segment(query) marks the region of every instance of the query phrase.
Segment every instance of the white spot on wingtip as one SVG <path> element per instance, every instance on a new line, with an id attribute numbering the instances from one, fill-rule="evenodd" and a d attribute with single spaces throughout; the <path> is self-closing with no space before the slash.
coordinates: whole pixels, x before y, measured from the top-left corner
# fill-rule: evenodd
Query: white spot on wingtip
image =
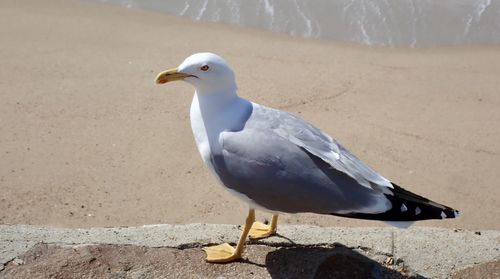
<path id="1" fill-rule="evenodd" d="M 400 212 L 406 212 L 407 210 L 407 208 L 405 204 L 403 203 L 401 206 L 400 210 L 402 211 Z"/>
<path id="2" fill-rule="evenodd" d="M 446 213 L 445 215 L 444 211 L 441 211 L 441 218 L 443 219 L 447 218 Z"/>
<path id="3" fill-rule="evenodd" d="M 421 213 L 421 209 L 418 207 L 416 207 L 415 210 L 415 215 L 419 215 Z"/>
<path id="4" fill-rule="evenodd" d="M 454 217 L 456 218 L 460 216 L 460 214 L 458 210 L 454 210 Z"/>

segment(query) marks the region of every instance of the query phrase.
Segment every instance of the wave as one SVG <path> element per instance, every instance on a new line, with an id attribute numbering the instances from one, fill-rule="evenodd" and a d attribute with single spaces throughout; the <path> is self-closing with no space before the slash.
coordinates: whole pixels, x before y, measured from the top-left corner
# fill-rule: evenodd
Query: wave
<path id="1" fill-rule="evenodd" d="M 390 47 L 431 47 L 473 44 L 500 44 L 500 1 L 484 0 L 328 0 L 252 0 L 205 0 L 201 1 L 189 0 L 98 0 L 96 1 L 123 5 L 129 8 L 151 9 L 202 21 L 220 22 L 264 29 L 276 32 L 283 32 L 294 36 L 360 43 L 371 46 Z"/>

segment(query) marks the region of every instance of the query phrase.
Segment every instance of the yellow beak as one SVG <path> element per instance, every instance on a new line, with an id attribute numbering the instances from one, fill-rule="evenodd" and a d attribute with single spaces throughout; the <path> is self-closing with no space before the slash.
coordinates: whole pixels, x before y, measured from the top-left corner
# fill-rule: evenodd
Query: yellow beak
<path id="1" fill-rule="evenodd" d="M 156 80 L 156 84 L 163 84 L 169 82 L 178 80 L 182 80 L 190 76 L 190 75 L 178 72 L 176 67 L 162 72 L 157 75 Z"/>

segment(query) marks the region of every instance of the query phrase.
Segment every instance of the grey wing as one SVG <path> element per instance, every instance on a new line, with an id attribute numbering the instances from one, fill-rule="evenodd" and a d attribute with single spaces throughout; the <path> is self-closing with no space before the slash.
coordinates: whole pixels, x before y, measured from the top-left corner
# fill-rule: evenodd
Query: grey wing
<path id="1" fill-rule="evenodd" d="M 361 185 L 369 188 L 376 189 L 388 194 L 393 194 L 389 189 L 393 188 L 391 182 L 379 174 L 355 156 L 329 136 L 317 128 L 305 121 L 289 113 L 265 107 L 255 104 L 254 117 L 260 118 L 261 122 L 267 122 L 268 128 L 272 129 L 274 133 L 307 150 L 314 155 L 320 158 L 337 170 L 342 172 L 356 180 Z"/>
<path id="2" fill-rule="evenodd" d="M 213 164 L 216 172 L 225 186 L 245 196 L 255 203 L 269 210 L 288 212 L 336 213 L 340 214 L 353 212 L 372 213 L 383 212 L 392 207 L 381 191 L 360 185 L 356 179 L 335 168 L 306 148 L 295 143 L 274 132 L 268 119 L 253 114 L 244 129 L 236 132 L 223 132 L 219 139 L 222 146 L 221 154 L 213 154 Z"/>

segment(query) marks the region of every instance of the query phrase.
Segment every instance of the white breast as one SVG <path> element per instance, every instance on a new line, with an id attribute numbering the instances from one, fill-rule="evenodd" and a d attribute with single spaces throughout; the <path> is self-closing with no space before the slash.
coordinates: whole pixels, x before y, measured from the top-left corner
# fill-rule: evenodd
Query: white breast
<path id="1" fill-rule="evenodd" d="M 213 167 L 211 164 L 211 159 L 212 154 L 220 154 L 222 147 L 219 138 L 220 134 L 225 131 L 237 131 L 243 128 L 249 112 L 251 111 L 252 103 L 235 95 L 229 101 L 226 99 L 218 99 L 218 96 L 210 96 L 206 99 L 206 97 L 195 94 L 191 105 L 190 116 L 192 130 L 198 149 L 203 160 L 213 172 Z"/>
<path id="2" fill-rule="evenodd" d="M 195 94 L 191 105 L 190 114 L 191 125 L 194 137 L 200 154 L 204 162 L 219 181 L 220 185 L 224 185 L 215 171 L 214 167 L 210 158 L 214 152 L 220 152 L 222 148 L 218 139 L 220 134 L 225 131 L 234 131 L 243 128 L 241 121 L 248 112 L 249 106 L 252 106 L 252 103 L 240 98 L 235 99 L 234 103 L 226 106 L 224 110 L 219 111 L 218 115 L 212 118 L 208 117 L 203 118 L 200 108 L 200 104 L 197 95 Z M 265 208 L 257 204 L 246 196 L 231 189 L 226 187 L 222 187 L 233 195 L 250 205 L 250 207 L 275 214 L 279 213 Z"/>
<path id="3" fill-rule="evenodd" d="M 210 146 L 207 133 L 203 119 L 200 110 L 197 95 L 195 94 L 193 98 L 190 110 L 190 117 L 191 125 L 196 144 L 199 152 L 205 164 L 209 165 L 210 159 Z"/>

